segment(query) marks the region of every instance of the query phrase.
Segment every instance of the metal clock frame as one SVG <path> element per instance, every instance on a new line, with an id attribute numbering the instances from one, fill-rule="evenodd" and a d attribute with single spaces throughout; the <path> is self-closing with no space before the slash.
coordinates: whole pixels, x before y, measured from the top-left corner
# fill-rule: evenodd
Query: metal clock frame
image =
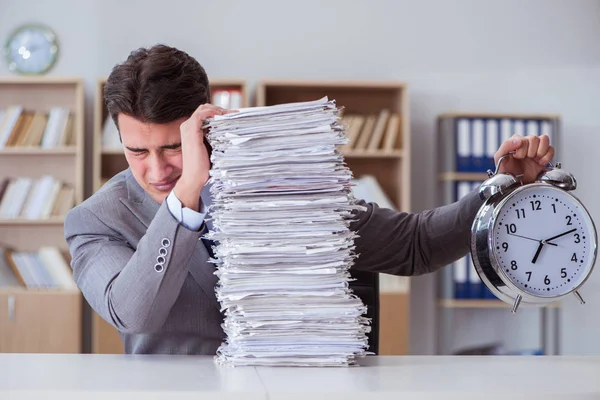
<path id="1" fill-rule="evenodd" d="M 490 186 L 482 185 L 480 194 L 486 201 L 477 214 L 472 225 L 470 241 L 470 248 L 473 261 L 476 270 L 481 279 L 495 296 L 509 304 L 513 303 L 512 313 L 515 313 L 522 302 L 526 305 L 545 306 L 550 304 L 573 293 L 579 300 L 581 304 L 586 304 L 578 291 L 588 279 L 594 267 L 597 255 L 597 234 L 594 222 L 589 212 L 577 197 L 573 195 L 559 185 L 541 181 L 525 185 L 520 184 L 515 177 L 513 184 L 490 192 Z M 506 203 L 518 193 L 532 187 L 548 187 L 563 191 L 574 200 L 589 217 L 593 228 L 590 248 L 591 266 L 586 276 L 573 290 L 566 294 L 551 296 L 535 296 L 525 292 L 514 284 L 506 275 L 499 263 L 493 250 L 493 233 L 498 216 Z M 496 175 L 502 183 L 506 184 L 512 181 L 488 170 L 490 177 Z M 500 163 L 508 154 L 500 159 L 496 167 L 496 173 Z M 559 163 L 556 168 L 561 168 Z"/>

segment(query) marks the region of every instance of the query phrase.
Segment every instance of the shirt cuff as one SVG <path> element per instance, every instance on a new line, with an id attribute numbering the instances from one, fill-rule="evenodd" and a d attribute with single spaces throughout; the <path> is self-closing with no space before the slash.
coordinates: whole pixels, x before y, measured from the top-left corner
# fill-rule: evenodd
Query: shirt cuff
<path id="1" fill-rule="evenodd" d="M 193 231 L 198 231 L 203 224 L 206 214 L 206 208 L 200 198 L 200 213 L 187 207 L 182 207 L 182 203 L 176 196 L 174 191 L 171 191 L 167 198 L 167 206 L 172 215 L 185 227 Z"/>

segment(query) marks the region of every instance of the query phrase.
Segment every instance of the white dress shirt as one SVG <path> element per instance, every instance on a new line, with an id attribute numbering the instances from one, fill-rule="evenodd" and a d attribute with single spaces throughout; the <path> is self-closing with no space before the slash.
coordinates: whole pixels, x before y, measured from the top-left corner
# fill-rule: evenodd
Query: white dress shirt
<path id="1" fill-rule="evenodd" d="M 202 225 L 203 222 L 206 215 L 206 208 L 200 198 L 200 213 L 187 207 L 182 207 L 182 204 L 175 194 L 174 190 L 167 196 L 167 206 L 172 215 L 184 226 L 189 229 L 194 231 L 198 231 Z"/>

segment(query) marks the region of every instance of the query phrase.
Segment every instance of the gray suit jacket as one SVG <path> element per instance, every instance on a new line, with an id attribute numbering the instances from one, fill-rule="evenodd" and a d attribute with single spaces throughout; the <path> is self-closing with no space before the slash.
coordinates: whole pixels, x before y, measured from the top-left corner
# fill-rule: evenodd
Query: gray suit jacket
<path id="1" fill-rule="evenodd" d="M 158 204 L 152 200 L 135 180 L 129 169 L 115 176 L 92 196 L 69 212 L 65 222 L 65 237 L 70 249 L 74 279 L 91 307 L 103 318 L 119 330 L 127 353 L 204 354 L 214 355 L 225 337 L 221 327 L 222 315 L 214 291 L 217 280 L 207 249 L 201 239 L 207 228 L 204 224 L 200 231 L 188 230 L 172 216 L 165 202 Z M 432 272 L 466 254 L 471 223 L 482 202 L 474 192 L 459 202 L 432 210 L 413 214 L 399 213 L 366 203 L 368 210 L 360 213 L 350 227 L 361 235 L 355 242 L 358 257 L 354 269 L 408 276 Z M 202 197 L 206 204 L 210 201 L 209 193 L 205 190 Z"/>

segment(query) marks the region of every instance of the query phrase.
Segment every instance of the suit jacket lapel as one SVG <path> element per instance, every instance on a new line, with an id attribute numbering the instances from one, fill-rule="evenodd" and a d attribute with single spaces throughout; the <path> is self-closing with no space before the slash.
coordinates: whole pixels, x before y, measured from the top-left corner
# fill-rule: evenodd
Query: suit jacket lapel
<path id="1" fill-rule="evenodd" d="M 148 228 L 160 206 L 160 205 L 153 200 L 143 189 L 137 182 L 129 169 L 127 171 L 126 181 L 128 192 L 128 199 L 120 198 L 121 202 Z"/>
<path id="2" fill-rule="evenodd" d="M 126 180 L 128 191 L 128 199 L 123 198 L 119 200 L 139 219 L 146 229 L 148 228 L 160 206 L 149 196 L 137 182 L 128 168 Z M 216 300 L 215 287 L 218 282 L 218 278 L 214 273 L 215 269 L 214 264 L 202 261 L 211 257 L 201 240 L 192 256 L 189 271 L 190 274 L 209 298 L 215 300 L 215 306 L 220 310 L 219 304 Z M 210 204 L 210 193 L 203 188 L 202 199 Z M 209 222 L 207 221 L 207 227 Z"/>

